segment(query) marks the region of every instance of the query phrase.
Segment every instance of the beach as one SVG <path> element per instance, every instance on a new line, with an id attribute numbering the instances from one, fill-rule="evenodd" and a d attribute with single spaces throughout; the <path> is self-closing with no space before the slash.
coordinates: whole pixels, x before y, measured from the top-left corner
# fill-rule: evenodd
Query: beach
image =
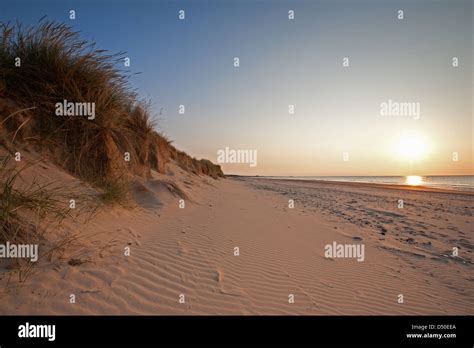
<path id="1" fill-rule="evenodd" d="M 0 314 L 76 314 L 215 315 L 444 315 L 473 314 L 473 257 L 474 195 L 466 193 L 384 185 L 236 177 L 216 180 L 188 173 L 172 164 L 166 176 L 155 172 L 152 178 L 135 187 L 133 207 L 116 206 L 102 210 L 86 224 L 68 222 L 61 228 L 78 233 L 79 238 L 60 255 L 39 262 L 23 284 L 7 283 L 7 273 L 2 270 Z M 329 245 L 363 245 L 364 257 L 327 257 L 324 249 Z M 36 168 L 30 169 L 35 177 L 58 175 L 64 182 L 75 182 L 75 178 L 51 169 Z M 169 189 L 170 177 L 182 193 Z M 457 248 L 459 256 L 453 256 L 453 246 Z"/>
<path id="2" fill-rule="evenodd" d="M 183 1 L 123 1 L 112 7 L 110 1 L 78 1 L 62 7 L 58 1 L 7 0 L 0 13 L 0 321 L 0 346 L 114 344 L 135 346 L 152 342 L 170 345 L 234 342 L 239 344 L 316 345 L 401 345 L 414 343 L 472 345 L 474 306 L 474 196 L 472 0 L 446 1 L 253 1 L 231 0 Z"/>

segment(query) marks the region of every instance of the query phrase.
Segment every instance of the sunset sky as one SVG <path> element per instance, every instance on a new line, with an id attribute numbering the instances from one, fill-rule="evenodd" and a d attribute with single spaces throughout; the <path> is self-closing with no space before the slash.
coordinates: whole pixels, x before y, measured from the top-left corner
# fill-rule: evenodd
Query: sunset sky
<path id="1" fill-rule="evenodd" d="M 2 2 L 0 20 L 34 24 L 43 16 L 68 23 L 81 32 L 84 39 L 95 40 L 99 47 L 115 52 L 126 51 L 131 60 L 131 71 L 141 73 L 132 77 L 131 83 L 141 96 L 152 101 L 157 118 L 158 128 L 171 138 L 176 146 L 194 156 L 217 161 L 217 151 L 224 148 L 257 150 L 257 166 L 223 164 L 225 173 L 272 175 L 440 175 L 473 174 L 473 45 L 473 6 L 470 0 L 422 1 L 213 1 L 117 1 L 10 1 Z M 409 116 L 381 116 L 381 103 L 390 101 L 420 103 L 419 120 Z M 177 12 L 183 8 L 187 19 L 179 21 Z M 177 114 L 180 103 L 186 106 L 185 115 Z M 233 57 L 240 57 L 240 68 L 233 67 Z M 76 20 L 68 19 L 70 9 L 76 10 Z M 295 10 L 295 20 L 288 20 L 288 10 Z M 295 115 L 288 115 L 289 104 L 295 105 Z M 459 58 L 459 67 L 452 67 L 453 56 Z M 399 9 L 404 10 L 404 20 L 397 19 Z M 343 67 L 343 57 L 349 57 L 349 67 Z M 453 152 L 458 152 L 458 161 L 453 161 Z M 343 152 L 348 152 L 348 161 L 343 160 Z"/>

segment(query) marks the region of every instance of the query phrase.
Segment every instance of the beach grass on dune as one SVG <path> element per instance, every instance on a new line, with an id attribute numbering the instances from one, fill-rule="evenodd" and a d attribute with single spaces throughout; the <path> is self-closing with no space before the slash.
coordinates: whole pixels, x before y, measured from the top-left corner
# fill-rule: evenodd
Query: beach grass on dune
<path id="1" fill-rule="evenodd" d="M 150 103 L 141 99 L 129 84 L 130 72 L 124 69 L 124 53 L 111 54 L 82 39 L 79 34 L 63 23 L 42 19 L 34 26 L 23 27 L 20 23 L 0 23 L 0 145 L 9 155 L 2 162 L 0 168 L 0 242 L 40 242 L 44 231 L 38 224 L 46 218 L 51 218 L 57 222 L 69 216 L 67 188 L 43 183 L 30 176 L 27 183 L 20 180 L 22 172 L 34 163 L 10 162 L 11 156 L 19 152 L 39 155 L 41 161 L 51 162 L 97 189 L 99 201 L 106 204 L 123 204 L 128 200 L 130 183 L 134 180 L 150 176 L 152 170 L 166 175 L 168 162 L 175 161 L 186 171 L 199 175 L 208 175 L 214 178 L 223 177 L 221 167 L 209 161 L 195 159 L 174 147 L 171 140 L 159 131 L 152 115 Z M 64 101 L 94 104 L 96 116 L 92 119 L 85 117 L 57 115 L 57 105 Z M 94 197 L 83 198 L 98 200 Z"/>
<path id="2" fill-rule="evenodd" d="M 199 174 L 209 175 L 216 178 L 224 175 L 220 168 L 209 161 L 202 162 L 176 150 L 168 139 L 156 131 L 156 125 L 150 114 L 150 104 L 140 99 L 129 84 L 130 73 L 123 68 L 124 53 L 111 54 L 80 38 L 80 34 L 64 24 L 53 21 L 41 20 L 35 27 L 23 27 L 19 24 L 1 23 L 0 28 L 0 103 L 2 136 L 15 134 L 15 142 L 23 142 L 26 138 L 31 146 L 49 149 L 57 163 L 73 174 L 94 183 L 107 183 L 125 175 L 145 175 L 151 168 L 165 174 L 166 164 L 173 158 L 184 168 Z M 82 103 L 94 103 L 96 116 L 93 121 L 83 117 L 55 117 L 55 104 L 64 100 Z M 14 113 L 20 109 L 25 109 L 29 111 Z"/>
<path id="3" fill-rule="evenodd" d="M 0 242 L 4 242 L 8 241 L 21 243 L 26 241 L 39 240 L 38 226 L 38 222 L 44 219 L 48 216 L 51 216 L 59 222 L 68 216 L 70 211 L 63 202 L 62 198 L 65 193 L 60 187 L 49 184 L 40 184 L 34 180 L 18 189 L 16 183 L 20 178 L 22 173 L 28 166 L 24 166 L 18 169 L 6 169 L 7 165 L 10 160 L 10 156 L 2 159 L 0 166 Z M 30 218 L 25 218 L 26 214 Z"/>

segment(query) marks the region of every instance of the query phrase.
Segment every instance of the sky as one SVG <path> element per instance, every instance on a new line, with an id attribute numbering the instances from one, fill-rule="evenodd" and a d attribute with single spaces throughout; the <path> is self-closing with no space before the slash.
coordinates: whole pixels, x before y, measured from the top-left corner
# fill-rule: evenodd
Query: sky
<path id="1" fill-rule="evenodd" d="M 176 147 L 194 156 L 217 162 L 219 151 L 226 149 L 256 152 L 256 163 L 221 163 L 226 174 L 265 175 L 473 175 L 473 6 L 471 0 L 375 1 L 222 0 L 154 1 L 148 0 L 120 1 L 0 0 L 0 21 L 19 21 L 25 25 L 36 23 L 42 16 L 70 24 L 84 39 L 96 41 L 98 47 L 113 52 L 125 52 L 131 63 L 131 84 L 142 98 L 151 101 L 158 129 L 172 139 Z M 381 105 L 390 101 L 419 106 L 419 113 L 398 114 L 393 108 L 388 116 L 381 113 Z M 178 19 L 179 10 L 185 10 L 185 20 Z M 69 10 L 77 12 L 74 21 L 69 18 Z M 234 67 L 234 57 L 239 57 L 240 67 Z M 179 105 L 185 105 L 185 114 L 179 114 Z M 289 10 L 294 10 L 294 19 L 288 19 Z M 453 68 L 453 57 L 458 58 L 458 66 Z M 345 56 L 349 58 L 349 66 L 343 66 Z M 294 114 L 289 114 L 289 105 L 294 105 Z M 399 19 L 399 10 L 403 10 L 403 19 Z"/>

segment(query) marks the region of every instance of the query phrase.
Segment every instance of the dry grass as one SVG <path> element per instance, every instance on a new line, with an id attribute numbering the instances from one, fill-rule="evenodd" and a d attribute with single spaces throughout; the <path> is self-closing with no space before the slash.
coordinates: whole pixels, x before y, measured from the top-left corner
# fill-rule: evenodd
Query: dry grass
<path id="1" fill-rule="evenodd" d="M 167 138 L 155 131 L 155 125 L 151 118 L 149 104 L 139 100 L 128 84 L 129 74 L 120 67 L 124 57 L 123 53 L 110 54 L 81 39 L 79 34 L 63 23 L 41 20 L 36 26 L 23 28 L 20 24 L 14 24 L 0 23 L 0 105 L 11 113 L 1 112 L 0 117 L 0 131 L 9 133 L 13 141 L 33 144 L 42 150 L 49 150 L 58 164 L 73 174 L 93 183 L 102 183 L 107 188 L 118 179 L 130 175 L 145 175 L 151 168 L 165 174 L 166 165 L 177 152 Z M 71 102 L 84 102 L 95 103 L 95 120 L 89 120 L 85 117 L 64 116 L 60 117 L 55 116 L 55 104 L 64 100 Z M 200 163 L 186 154 L 181 153 L 175 158 L 181 166 L 196 173 L 218 177 L 223 175 L 219 167 L 214 168 L 211 162 Z M 21 67 L 14 66 L 16 57 L 21 58 Z M 131 156 L 129 161 L 124 160 L 126 152 Z M 14 112 L 26 108 L 25 112 Z"/>
<path id="2" fill-rule="evenodd" d="M 42 222 L 48 218 L 53 221 L 57 228 L 66 217 L 71 216 L 64 197 L 65 189 L 51 184 L 40 184 L 35 180 L 25 185 L 19 185 L 22 172 L 27 169 L 29 165 L 23 166 L 19 169 L 7 167 L 11 157 L 7 156 L 0 161 L 0 243 L 25 244 L 49 245 L 52 250 L 59 248 L 64 243 L 65 239 L 59 243 L 47 243 L 45 235 L 45 229 Z M 31 272 L 36 263 L 29 262 L 29 260 L 13 259 L 9 267 L 18 270 L 19 281 L 23 282 Z"/>
<path id="3" fill-rule="evenodd" d="M 198 160 L 176 149 L 168 138 L 155 130 L 156 126 L 150 113 L 150 104 L 140 100 L 129 84 L 129 73 L 121 68 L 125 54 L 110 54 L 81 39 L 79 34 L 66 25 L 53 21 L 40 20 L 36 26 L 24 27 L 20 24 L 0 23 L 0 145 L 13 154 L 19 147 L 37 152 L 47 157 L 72 174 L 87 181 L 99 189 L 101 201 L 108 204 L 123 203 L 128 197 L 129 179 L 136 175 L 145 176 L 152 169 L 165 174 L 167 163 L 174 160 L 187 171 L 216 178 L 224 176 L 220 167 L 206 160 Z M 43 244 L 41 259 L 62 251 L 76 236 L 61 235 L 53 240 L 45 240 L 45 221 L 53 221 L 56 231 L 64 218 L 71 216 L 67 203 L 71 188 L 39 183 L 35 181 L 18 185 L 22 171 L 29 167 L 7 166 L 9 157 L 0 162 L 0 243 L 8 241 L 19 244 Z M 95 120 L 89 120 L 85 117 L 56 116 L 56 103 L 64 101 L 95 103 Z M 24 281 L 34 268 L 35 263 L 18 261 L 16 265 L 20 281 Z M 91 197 L 82 197 L 88 208 L 87 213 L 94 214 L 97 208 L 91 201 Z M 17 58 L 21 58 L 21 66 L 16 66 Z M 129 153 L 130 161 L 125 161 L 125 153 Z M 179 190 L 172 186 L 169 190 Z"/>
<path id="4" fill-rule="evenodd" d="M 26 179 L 28 170 L 38 163 L 32 162 L 23 165 L 15 164 L 9 155 L 0 159 L 0 243 L 4 245 L 7 241 L 13 244 L 38 244 L 40 251 L 37 262 L 31 262 L 27 259 L 10 259 L 7 267 L 13 271 L 10 276 L 16 273 L 20 283 L 24 282 L 34 269 L 40 260 L 62 254 L 71 242 L 80 236 L 62 232 L 63 219 L 72 219 L 80 223 L 85 223 L 98 212 L 99 204 L 95 198 L 86 193 L 82 193 L 83 185 L 65 185 L 53 182 L 41 183 L 34 178 L 30 180 Z M 73 212 L 69 205 L 71 195 L 75 198 L 77 203 Z M 54 231 L 53 236 L 46 232 Z M 11 285 L 9 280 L 7 287 Z"/>
<path id="5" fill-rule="evenodd" d="M 224 177 L 221 167 L 212 163 L 211 161 L 204 159 L 199 160 L 190 156 L 184 152 L 174 149 L 171 154 L 171 157 L 177 161 L 180 167 L 195 174 L 201 174 L 209 176 L 215 179 L 220 177 Z"/>
<path id="6" fill-rule="evenodd" d="M 108 204 L 125 204 L 128 199 L 128 191 L 129 183 L 124 180 L 118 179 L 114 181 L 108 180 L 102 184 L 99 185 L 101 188 L 102 193 L 101 193 L 100 197 L 103 203 Z"/>
<path id="7" fill-rule="evenodd" d="M 65 206 L 64 191 L 58 186 L 55 187 L 51 184 L 40 184 L 34 180 L 21 188 L 18 188 L 17 182 L 21 174 L 29 166 L 26 165 L 19 169 L 6 169 L 8 163 L 10 158 L 5 156 L 0 163 L 0 243 L 8 241 L 15 243 L 22 243 L 34 240 L 40 243 L 42 234 L 38 232 L 39 222 L 45 219 L 48 215 L 53 216 L 54 220 L 60 222 L 65 218 L 70 215 L 70 211 Z M 32 218 L 25 218 L 25 214 L 34 217 Z"/>

